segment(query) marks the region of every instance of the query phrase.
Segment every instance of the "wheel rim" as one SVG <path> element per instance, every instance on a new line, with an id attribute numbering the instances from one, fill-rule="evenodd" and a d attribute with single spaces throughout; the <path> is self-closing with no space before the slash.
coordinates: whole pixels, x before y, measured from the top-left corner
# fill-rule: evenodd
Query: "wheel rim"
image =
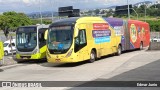
<path id="1" fill-rule="evenodd" d="M 140 46 L 141 51 L 143 48 L 142 43 Z"/>
<path id="2" fill-rule="evenodd" d="M 95 58 L 95 57 L 94 53 L 91 53 L 91 60 L 94 60 Z"/>
<path id="3" fill-rule="evenodd" d="M 121 47 L 119 47 L 118 52 L 118 54 L 121 54 Z"/>

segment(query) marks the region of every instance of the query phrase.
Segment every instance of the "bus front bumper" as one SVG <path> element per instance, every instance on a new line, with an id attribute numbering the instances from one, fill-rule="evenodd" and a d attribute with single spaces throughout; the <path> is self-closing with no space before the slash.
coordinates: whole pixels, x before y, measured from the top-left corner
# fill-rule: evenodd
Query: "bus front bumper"
<path id="1" fill-rule="evenodd" d="M 64 56 L 62 55 L 48 55 L 47 53 L 47 61 L 50 63 L 71 63 L 80 62 L 77 57 L 77 56 L 74 55 L 69 57 L 65 57 L 65 54 Z"/>
<path id="2" fill-rule="evenodd" d="M 16 59 L 21 59 L 26 60 L 24 59 L 29 60 L 31 60 L 29 59 L 34 60 L 45 58 L 45 56 L 39 53 L 31 55 L 26 55 L 16 54 Z"/>

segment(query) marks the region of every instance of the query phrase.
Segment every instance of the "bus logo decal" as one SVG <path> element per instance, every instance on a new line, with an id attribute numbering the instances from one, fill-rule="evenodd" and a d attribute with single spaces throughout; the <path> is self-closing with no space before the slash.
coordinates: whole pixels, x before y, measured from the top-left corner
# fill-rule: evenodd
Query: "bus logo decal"
<path id="1" fill-rule="evenodd" d="M 131 24 L 130 31 L 131 39 L 134 44 L 137 40 L 137 33 L 136 26 L 133 24 Z"/>
<path id="2" fill-rule="evenodd" d="M 94 22 L 93 27 L 92 35 L 96 44 L 105 43 L 106 42 L 110 42 L 111 30 L 109 30 L 109 25 L 106 23 L 95 23 Z"/>
<path id="3" fill-rule="evenodd" d="M 108 30 L 109 29 L 109 25 L 106 23 L 94 23 L 93 25 L 93 29 L 96 30 Z"/>
<path id="4" fill-rule="evenodd" d="M 98 44 L 108 42 L 110 42 L 110 36 L 106 36 L 108 37 L 101 37 L 95 38 L 95 43 Z"/>
<path id="5" fill-rule="evenodd" d="M 94 38 L 101 37 L 111 36 L 111 31 L 109 30 L 94 30 L 93 29 L 92 34 Z"/>

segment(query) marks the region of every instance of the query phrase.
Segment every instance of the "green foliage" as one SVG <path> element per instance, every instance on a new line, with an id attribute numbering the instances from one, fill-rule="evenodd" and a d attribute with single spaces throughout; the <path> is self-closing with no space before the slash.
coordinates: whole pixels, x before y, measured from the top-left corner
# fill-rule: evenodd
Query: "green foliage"
<path id="1" fill-rule="evenodd" d="M 160 17 L 160 12 L 159 14 L 160 10 L 160 4 L 157 4 L 153 5 L 149 7 L 148 7 L 145 5 L 141 5 L 140 7 L 136 7 L 136 6 L 132 8 L 136 11 L 136 13 L 135 12 L 131 13 L 131 15 L 135 16 L 137 15 L 135 14 L 137 13 L 139 17 L 144 17 L 145 15 L 145 7 L 146 9 L 146 15 L 151 17 L 155 16 L 153 17 Z M 119 16 L 114 15 L 114 16 L 119 17 L 124 16 L 122 15 L 117 15 Z"/>
<path id="2" fill-rule="evenodd" d="M 96 14 L 99 14 L 100 10 L 98 9 L 94 10 L 95 15 Z"/>
<path id="3" fill-rule="evenodd" d="M 32 19 L 31 22 L 32 20 L 32 25 L 40 24 L 41 22 L 41 20 L 39 19 Z M 42 20 L 43 22 L 41 23 L 48 25 L 46 24 L 51 24 L 52 22 L 52 21 L 48 19 L 44 19 Z"/>
<path id="4" fill-rule="evenodd" d="M 139 6 L 141 7 L 136 7 L 136 6 L 132 8 L 136 11 L 136 13 L 135 12 L 131 13 L 131 19 L 136 19 L 137 15 L 136 14 L 137 12 L 138 15 L 139 20 L 143 20 L 144 22 L 145 17 L 144 19 L 145 15 L 145 7 L 146 9 L 146 21 L 147 19 L 146 23 L 147 21 L 150 25 L 151 32 L 152 31 L 160 31 L 160 4 L 155 4 L 157 5 L 153 5 L 150 7 L 148 7 L 144 5 Z M 126 18 L 129 17 L 125 14 L 121 15 L 116 15 L 114 14 L 115 17 L 122 18 Z"/>
<path id="5" fill-rule="evenodd" d="M 44 20 L 43 23 L 46 24 L 51 24 L 52 22 L 52 20 Z"/>
<path id="6" fill-rule="evenodd" d="M 112 9 L 109 9 L 109 11 L 107 11 L 106 17 L 112 16 L 114 12 Z"/>
<path id="7" fill-rule="evenodd" d="M 148 20 L 145 22 L 148 22 L 150 26 L 150 30 L 153 31 L 160 31 L 160 20 Z"/>
<path id="8" fill-rule="evenodd" d="M 0 15 L 0 29 L 5 30 L 7 28 L 9 30 L 14 30 L 18 27 L 20 26 L 31 25 L 32 24 L 31 20 L 27 17 L 28 16 L 23 13 L 17 13 L 13 11 L 9 12 L 4 12 L 3 15 Z"/>

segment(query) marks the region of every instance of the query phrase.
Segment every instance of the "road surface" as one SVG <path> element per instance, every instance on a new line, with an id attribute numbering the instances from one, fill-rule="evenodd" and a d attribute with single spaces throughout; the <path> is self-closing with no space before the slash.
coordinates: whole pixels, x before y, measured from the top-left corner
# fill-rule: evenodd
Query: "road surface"
<path id="1" fill-rule="evenodd" d="M 93 63 L 82 62 L 78 63 L 66 64 L 53 64 L 45 62 L 26 62 L 18 64 L 2 67 L 0 67 L 0 81 L 160 81 L 160 51 L 151 51 L 141 50 L 143 51 L 136 50 L 138 51 L 133 51 L 124 53 L 120 56 L 112 56 L 114 55 L 103 57 L 101 59 Z M 89 90 L 87 89 L 95 90 L 99 89 L 103 90 L 107 88 L 110 90 L 139 90 L 151 90 L 149 89 L 155 90 L 159 90 L 160 88 L 146 88 L 142 87 L 138 88 L 126 88 L 128 87 L 116 88 L 106 87 L 96 88 L 66 87 L 52 87 L 52 89 L 67 89 L 72 90 L 76 89 L 81 90 Z M 39 90 L 43 90 L 48 88 L 38 88 Z M 7 88 L 3 88 L 0 90 L 5 89 L 3 90 L 8 90 Z M 9 89 L 18 90 L 14 88 L 13 88 L 9 88 Z M 33 89 L 34 90 L 36 88 L 30 88 L 31 90 Z M 24 88 L 20 88 L 21 90 Z"/>

